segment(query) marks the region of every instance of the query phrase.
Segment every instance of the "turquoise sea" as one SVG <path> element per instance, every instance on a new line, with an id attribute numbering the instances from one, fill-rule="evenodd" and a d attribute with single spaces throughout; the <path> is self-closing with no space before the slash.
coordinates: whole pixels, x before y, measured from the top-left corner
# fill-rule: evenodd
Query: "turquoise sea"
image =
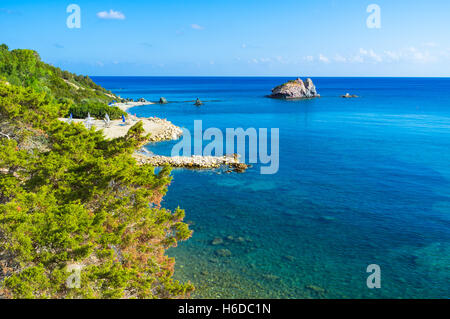
<path id="1" fill-rule="evenodd" d="M 166 118 L 177 125 L 193 130 L 194 120 L 203 120 L 203 128 L 216 127 L 225 132 L 225 128 L 279 128 L 280 166 L 278 174 L 261 176 L 258 164 L 242 174 L 211 171 L 173 170 L 173 180 L 162 206 L 170 208 L 183 207 L 194 231 L 193 238 L 168 251 L 176 260 L 175 278 L 184 282 L 190 280 L 198 288 L 192 297 L 219 298 L 449 298 L 450 292 L 450 78 L 312 78 L 322 98 L 289 102 L 264 98 L 274 86 L 295 78 L 253 77 L 92 77 L 97 83 L 124 97 L 141 98 L 156 101 L 163 95 L 173 104 L 136 107 L 128 111 L 133 114 Z M 381 289 L 368 289 L 366 285 L 366 267 L 377 263 L 381 268 Z M 154 153 L 168 155 L 176 142 L 166 142 L 146 146 Z M 198 97 L 206 103 L 200 108 L 193 106 L 192 100 Z M 338 96 L 348 93 L 360 95 L 358 99 L 343 99 Z"/>

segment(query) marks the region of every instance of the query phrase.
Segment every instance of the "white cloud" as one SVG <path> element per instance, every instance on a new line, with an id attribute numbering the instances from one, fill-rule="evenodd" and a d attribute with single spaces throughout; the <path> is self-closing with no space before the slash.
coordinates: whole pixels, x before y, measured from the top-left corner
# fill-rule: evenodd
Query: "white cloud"
<path id="1" fill-rule="evenodd" d="M 360 47 L 359 54 L 363 57 L 367 57 L 371 59 L 372 61 L 377 62 L 382 62 L 383 60 L 381 56 L 375 53 L 372 49 L 368 50 L 361 48 Z"/>
<path id="2" fill-rule="evenodd" d="M 257 64 L 262 63 L 268 63 L 272 61 L 272 59 L 270 58 L 254 58 L 249 61 L 251 63 Z"/>
<path id="3" fill-rule="evenodd" d="M 433 47 L 431 48 L 438 47 L 438 44 L 434 42 L 426 42 L 421 44 L 423 45 L 421 46 L 429 47 Z"/>
<path id="4" fill-rule="evenodd" d="M 356 56 L 352 56 L 350 59 L 351 62 L 360 63 L 364 63 L 364 58 L 360 55 L 354 55 Z"/>
<path id="5" fill-rule="evenodd" d="M 320 54 L 319 57 L 319 61 L 323 62 L 324 63 L 328 63 L 330 62 L 329 58 L 325 56 L 322 54 Z"/>
<path id="6" fill-rule="evenodd" d="M 365 63 L 369 64 L 392 63 L 406 63 L 413 64 L 434 63 L 445 60 L 450 60 L 450 48 L 444 49 L 439 44 L 429 43 L 422 43 L 417 46 L 406 47 L 393 50 L 386 50 L 377 52 L 372 49 L 361 48 L 352 54 L 341 55 L 337 53 L 330 58 L 321 53 L 317 57 L 309 56 L 303 56 L 299 61 L 311 63 L 317 61 L 323 63 L 351 63 L 360 64 Z"/>
<path id="7" fill-rule="evenodd" d="M 384 51 L 385 56 L 386 56 L 389 61 L 399 61 L 402 55 L 400 52 L 398 52 L 386 50 L 387 51 Z"/>
<path id="8" fill-rule="evenodd" d="M 111 8 L 109 12 L 105 11 L 99 12 L 97 13 L 97 17 L 101 19 L 110 19 L 123 20 L 125 19 L 125 15 L 122 13 L 118 11 L 115 11 L 112 9 Z"/>
<path id="9" fill-rule="evenodd" d="M 435 62 L 437 61 L 437 57 L 433 56 L 427 51 L 423 52 L 415 52 L 412 57 L 414 61 L 420 63 Z"/>
<path id="10" fill-rule="evenodd" d="M 338 54 L 332 59 L 337 62 L 343 63 L 347 62 L 347 58 L 344 57 L 339 54 Z"/>
<path id="11" fill-rule="evenodd" d="M 191 28 L 195 30 L 202 30 L 205 28 L 197 24 L 191 24 Z"/>
<path id="12" fill-rule="evenodd" d="M 285 64 L 289 63 L 288 59 L 287 61 L 283 56 L 276 56 L 275 59 L 278 63 Z"/>

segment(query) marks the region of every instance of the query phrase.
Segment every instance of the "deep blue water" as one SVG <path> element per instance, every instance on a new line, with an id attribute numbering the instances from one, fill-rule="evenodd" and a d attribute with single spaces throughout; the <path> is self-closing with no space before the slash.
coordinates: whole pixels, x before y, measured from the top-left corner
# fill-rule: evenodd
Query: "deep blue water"
<path id="1" fill-rule="evenodd" d="M 176 170 L 163 206 L 170 208 L 181 207 L 186 210 L 186 220 L 192 221 L 193 237 L 168 252 L 177 260 L 175 277 L 182 281 L 192 281 L 198 289 L 193 297 L 355 298 L 450 298 L 450 79 L 388 78 L 313 78 L 322 99 L 291 101 L 272 100 L 264 97 L 275 86 L 293 78 L 103 77 L 93 77 L 94 81 L 124 97 L 158 100 L 163 96 L 173 103 L 132 108 L 129 112 L 141 116 L 155 116 L 169 119 L 175 124 L 192 130 L 194 120 L 203 120 L 203 129 L 211 127 L 224 128 L 280 128 L 280 168 L 276 175 L 261 175 L 258 164 L 245 173 L 220 174 L 209 171 Z M 381 289 L 368 289 L 366 285 L 366 266 L 377 263 L 381 268 Z M 166 142 L 147 146 L 154 153 L 169 154 L 174 142 Z M 198 109 L 191 101 L 198 97 L 207 102 Z M 222 257 L 215 253 L 219 249 L 228 249 L 232 256 Z M 360 95 L 358 99 L 343 99 L 338 96 L 348 93 Z M 222 245 L 211 245 L 216 236 L 224 241 Z"/>

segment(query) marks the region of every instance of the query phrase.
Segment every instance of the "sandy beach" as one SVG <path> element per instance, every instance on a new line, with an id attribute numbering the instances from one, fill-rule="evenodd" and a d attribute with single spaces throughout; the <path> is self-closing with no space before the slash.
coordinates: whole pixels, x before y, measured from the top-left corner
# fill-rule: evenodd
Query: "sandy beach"
<path id="1" fill-rule="evenodd" d="M 122 120 L 111 120 L 109 127 L 106 126 L 104 121 L 95 119 L 91 121 L 93 127 L 97 130 L 103 130 L 104 136 L 108 139 L 112 139 L 124 136 L 133 125 L 142 120 L 144 129 L 146 134 L 150 134 L 150 142 L 178 139 L 182 134 L 182 130 L 167 120 L 154 117 L 146 118 L 140 118 L 130 115 L 127 123 L 123 123 Z M 77 123 L 85 123 L 85 119 L 73 119 L 72 122 Z M 60 118 L 61 121 L 68 121 L 68 118 Z"/>
<path id="2" fill-rule="evenodd" d="M 115 106 L 121 109 L 122 111 L 127 112 L 128 109 L 133 107 L 140 106 L 150 105 L 155 104 L 154 102 L 150 102 L 146 101 L 147 102 L 132 102 L 116 103 L 111 106 Z"/>

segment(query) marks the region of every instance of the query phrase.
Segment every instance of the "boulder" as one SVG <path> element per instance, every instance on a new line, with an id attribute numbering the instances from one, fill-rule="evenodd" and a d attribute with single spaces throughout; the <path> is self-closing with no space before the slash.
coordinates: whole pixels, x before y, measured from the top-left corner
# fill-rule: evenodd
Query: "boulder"
<path id="1" fill-rule="evenodd" d="M 218 237 L 216 237 L 216 239 L 215 237 L 213 241 L 212 239 L 211 245 L 222 245 L 224 242 L 222 238 Z"/>
<path id="2" fill-rule="evenodd" d="M 312 80 L 308 78 L 303 82 L 299 77 L 298 79 L 289 81 L 283 84 L 276 87 L 272 90 L 272 94 L 267 97 L 273 98 L 286 99 L 298 99 L 309 98 L 320 97 Z"/>
<path id="3" fill-rule="evenodd" d="M 159 101 L 160 104 L 167 104 L 168 102 L 166 98 L 162 97 L 161 97 Z"/>
<path id="4" fill-rule="evenodd" d="M 230 257 L 232 254 L 230 250 L 226 249 L 217 249 L 219 250 L 215 250 L 217 251 L 215 252 L 217 256 L 222 257 Z"/>
<path id="5" fill-rule="evenodd" d="M 356 98 L 359 96 L 355 95 L 351 95 L 350 93 L 345 93 L 347 94 L 340 96 L 343 98 Z"/>

